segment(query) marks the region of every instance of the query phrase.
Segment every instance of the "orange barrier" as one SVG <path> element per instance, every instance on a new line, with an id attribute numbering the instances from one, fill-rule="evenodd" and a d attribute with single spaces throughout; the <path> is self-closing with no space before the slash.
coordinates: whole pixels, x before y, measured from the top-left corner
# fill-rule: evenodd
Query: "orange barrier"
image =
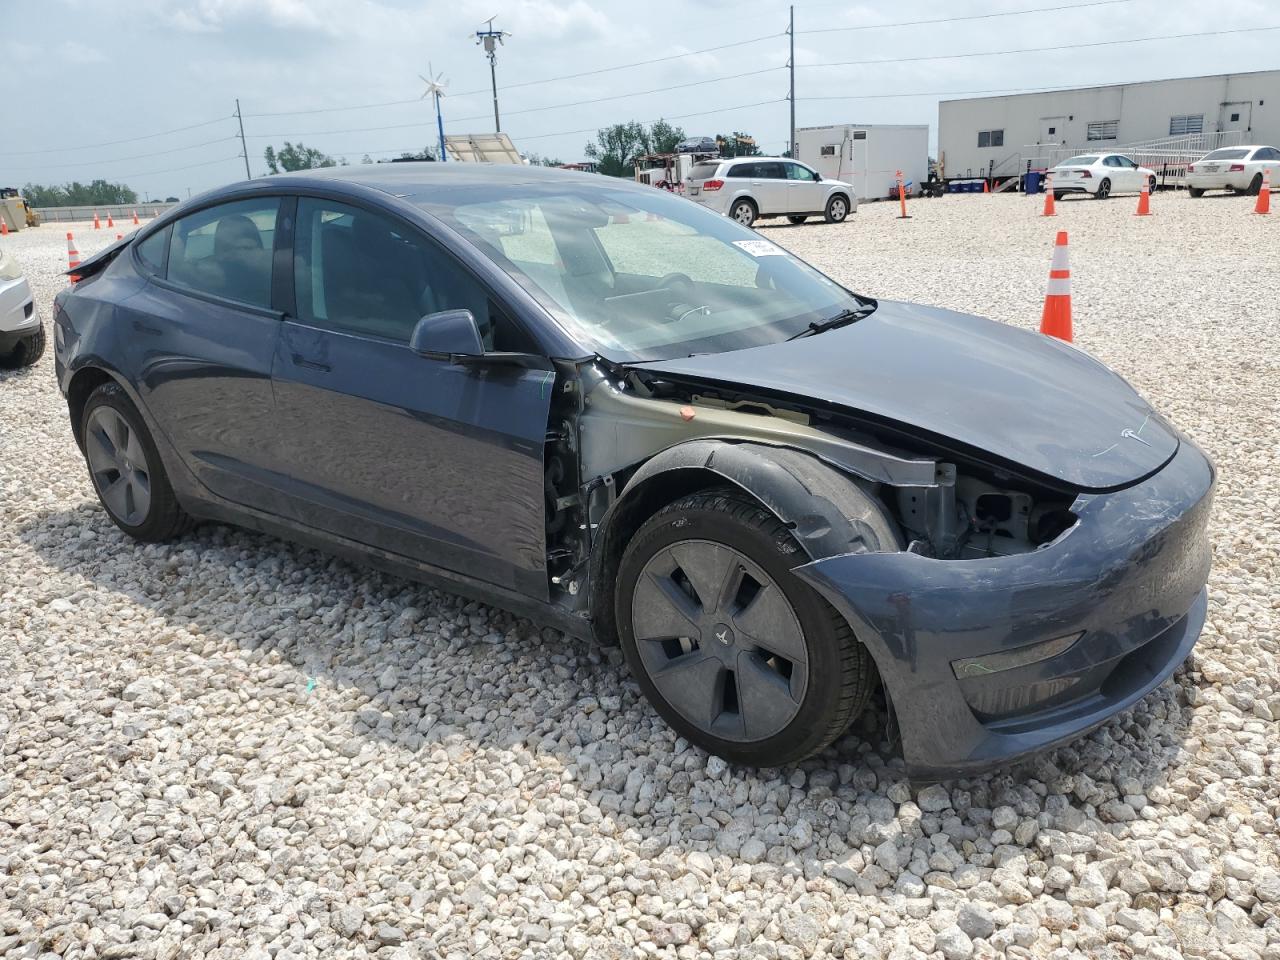
<path id="1" fill-rule="evenodd" d="M 1050 276 L 1043 308 L 1040 333 L 1072 343 L 1072 320 L 1069 261 L 1068 256 L 1068 235 L 1066 231 L 1058 231 L 1056 239 L 1051 264 Z"/>
<path id="2" fill-rule="evenodd" d="M 1045 197 L 1042 215 L 1047 217 L 1056 215 L 1055 208 L 1055 202 L 1051 174 L 1045 178 Z"/>
<path id="3" fill-rule="evenodd" d="M 1257 199 L 1254 212 L 1257 214 L 1269 214 L 1270 210 L 1270 194 L 1271 188 L 1270 169 L 1266 168 L 1263 172 L 1263 181 Z"/>
<path id="4" fill-rule="evenodd" d="M 1144 179 L 1140 192 L 1138 205 L 1136 213 L 1137 216 L 1151 216 L 1150 205 L 1149 182 Z"/>
<path id="5" fill-rule="evenodd" d="M 80 266 L 81 260 L 71 232 L 67 232 L 66 236 L 68 251 L 68 261 L 69 271 L 73 271 Z M 71 283 L 77 282 L 80 278 L 77 274 L 71 273 L 69 279 Z"/>

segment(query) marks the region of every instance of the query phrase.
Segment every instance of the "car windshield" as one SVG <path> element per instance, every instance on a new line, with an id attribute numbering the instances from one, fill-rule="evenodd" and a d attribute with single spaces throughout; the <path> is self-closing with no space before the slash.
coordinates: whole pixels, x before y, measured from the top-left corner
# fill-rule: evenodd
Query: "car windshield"
<path id="1" fill-rule="evenodd" d="M 1083 155 L 1070 158 L 1064 161 L 1060 166 L 1090 166 L 1097 162 L 1099 156 L 1091 155 Z"/>
<path id="2" fill-rule="evenodd" d="M 1250 151 L 1246 149 L 1232 148 L 1220 149 L 1212 152 L 1203 158 L 1203 161 L 1230 160 L 1244 159 L 1248 155 Z"/>
<path id="3" fill-rule="evenodd" d="M 554 182 L 468 187 L 415 199 L 420 206 L 461 233 L 527 291 L 582 345 L 614 361 L 635 362 L 732 351 L 784 340 L 810 327 L 867 303 L 778 246 L 737 223 L 664 191 L 614 187 L 601 177 L 600 186 Z"/>

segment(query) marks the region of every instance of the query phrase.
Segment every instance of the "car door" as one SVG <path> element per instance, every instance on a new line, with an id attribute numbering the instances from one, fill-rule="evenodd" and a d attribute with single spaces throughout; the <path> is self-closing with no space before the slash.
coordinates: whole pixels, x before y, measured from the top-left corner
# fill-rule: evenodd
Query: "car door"
<path id="1" fill-rule="evenodd" d="M 782 163 L 778 161 L 753 161 L 752 193 L 759 206 L 760 215 L 784 215 L 788 210 L 788 184 L 786 172 Z"/>
<path id="2" fill-rule="evenodd" d="M 543 449 L 554 378 L 552 367 L 462 365 L 417 354 L 408 346 L 411 332 L 422 315 L 453 309 L 471 310 L 490 348 L 514 349 L 527 343 L 484 284 L 439 244 L 389 213 L 332 200 L 300 197 L 293 240 L 293 303 L 283 321 L 273 365 L 280 455 L 287 471 L 292 517 L 310 527 L 538 598 L 547 599 Z"/>
<path id="3" fill-rule="evenodd" d="M 135 263 L 151 279 L 139 293 L 117 306 L 127 335 L 126 346 L 144 404 L 189 469 L 201 483 L 220 498 L 269 510 L 279 505 L 279 492 L 274 482 L 275 460 L 274 409 L 271 368 L 282 315 L 273 307 L 273 275 L 281 198 L 267 196 L 223 202 L 191 213 L 138 244 Z"/>
<path id="4" fill-rule="evenodd" d="M 812 169 L 791 160 L 783 163 L 788 181 L 787 195 L 788 201 L 788 213 L 795 214 L 821 212 L 825 207 L 825 188 Z"/>

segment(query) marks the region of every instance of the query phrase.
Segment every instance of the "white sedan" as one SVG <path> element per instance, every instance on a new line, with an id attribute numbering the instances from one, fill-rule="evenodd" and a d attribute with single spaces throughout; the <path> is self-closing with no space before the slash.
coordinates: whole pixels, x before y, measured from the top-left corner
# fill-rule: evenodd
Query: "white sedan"
<path id="1" fill-rule="evenodd" d="M 18 263 L 4 250 L 0 248 L 0 369 L 31 366 L 39 359 L 45 348 L 45 333 L 28 284 Z"/>
<path id="2" fill-rule="evenodd" d="M 1156 178 L 1154 171 L 1138 165 L 1128 157 L 1117 154 L 1090 154 L 1071 157 L 1048 171 L 1053 178 L 1052 187 L 1056 199 L 1060 199 L 1067 193 L 1082 192 L 1101 199 L 1120 192 L 1139 193 L 1145 180 L 1151 192 L 1155 190 Z"/>
<path id="3" fill-rule="evenodd" d="M 1186 181 L 1191 197 L 1201 197 L 1206 190 L 1221 189 L 1255 195 L 1259 193 L 1264 179 L 1264 171 L 1269 169 L 1271 190 L 1280 189 L 1280 148 L 1257 145 L 1243 145 L 1216 150 L 1187 167 Z"/>

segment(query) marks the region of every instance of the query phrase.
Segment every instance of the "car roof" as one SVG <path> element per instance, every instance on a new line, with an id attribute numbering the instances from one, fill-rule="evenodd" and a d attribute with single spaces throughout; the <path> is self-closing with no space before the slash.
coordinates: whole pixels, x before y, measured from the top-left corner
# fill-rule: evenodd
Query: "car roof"
<path id="1" fill-rule="evenodd" d="M 459 187 L 494 185 L 565 183 L 602 184 L 602 175 L 534 165 L 499 164 L 479 162 L 427 162 L 360 164 L 302 170 L 285 175 L 291 180 L 325 180 L 362 185 L 405 199 L 410 199 L 424 192 Z M 626 187 L 631 181 L 617 178 L 608 178 L 609 187 Z"/>

